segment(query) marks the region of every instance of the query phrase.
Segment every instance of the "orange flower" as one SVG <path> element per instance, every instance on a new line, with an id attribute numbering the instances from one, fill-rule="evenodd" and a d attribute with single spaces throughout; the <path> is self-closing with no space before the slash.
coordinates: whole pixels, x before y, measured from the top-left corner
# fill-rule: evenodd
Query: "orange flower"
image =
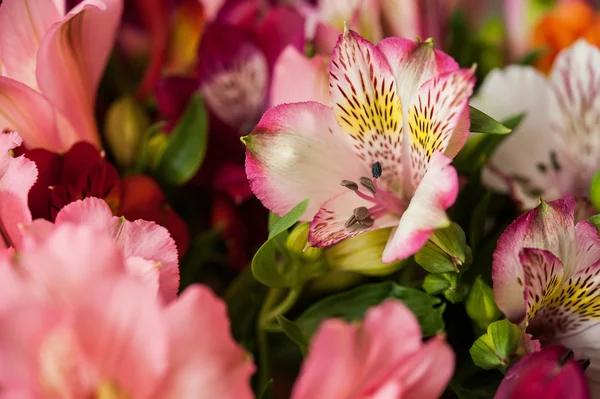
<path id="1" fill-rule="evenodd" d="M 600 45 L 600 19 L 589 4 L 580 1 L 562 3 L 541 18 L 534 29 L 532 40 L 533 47 L 538 48 L 545 48 L 547 51 L 540 56 L 535 66 L 542 71 L 548 73 L 551 67 L 554 59 L 561 50 L 569 46 L 579 38 L 584 37 L 591 43 L 596 45 Z"/>

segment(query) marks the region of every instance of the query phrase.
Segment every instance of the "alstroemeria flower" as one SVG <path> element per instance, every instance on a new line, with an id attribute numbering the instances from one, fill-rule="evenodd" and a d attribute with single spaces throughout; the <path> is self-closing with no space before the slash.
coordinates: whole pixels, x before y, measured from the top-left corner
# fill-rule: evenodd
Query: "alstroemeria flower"
<path id="1" fill-rule="evenodd" d="M 0 356 L 0 397 L 119 398 L 193 398 L 204 397 L 249 399 L 253 397 L 248 379 L 255 369 L 250 357 L 231 337 L 225 305 L 207 287 L 191 286 L 177 299 L 166 305 L 156 296 L 154 290 L 125 272 L 123 253 L 107 233 L 88 227 L 64 223 L 45 237 L 32 241 L 15 258 L 0 257 Z"/>
<path id="2" fill-rule="evenodd" d="M 600 331 L 600 240 L 596 227 L 586 220 L 575 224 L 574 213 L 576 203 L 572 200 L 557 200 L 549 203 L 542 202 L 537 208 L 522 215 L 508 227 L 499 240 L 494 256 L 492 271 L 493 285 L 496 303 L 509 320 L 522 325 L 523 329 L 541 342 L 542 346 L 559 344 L 573 350 L 578 359 L 591 359 L 591 364 L 586 373 L 591 389 L 600 394 L 600 344 L 597 339 Z"/>
<path id="3" fill-rule="evenodd" d="M 499 120 L 525 113 L 525 118 L 513 133 L 503 141 L 493 155 L 488 166 L 483 170 L 482 179 L 490 188 L 503 192 L 509 192 L 525 211 L 536 206 L 540 197 L 550 200 L 571 196 L 579 200 L 588 197 L 590 183 L 593 175 L 600 167 L 600 153 L 597 136 L 600 125 L 600 96 L 596 95 L 600 88 L 600 50 L 581 39 L 557 57 L 549 79 L 529 66 L 509 66 L 503 71 L 493 71 L 485 80 L 479 92 L 472 101 L 473 105 Z"/>
<path id="4" fill-rule="evenodd" d="M 292 392 L 292 399 L 328 399 L 332 398 L 361 399 L 365 398 L 392 399 L 410 398 L 429 399 L 439 398 L 451 376 L 454 368 L 454 355 L 450 347 L 443 338 L 437 336 L 423 343 L 419 323 L 409 309 L 399 301 L 389 300 L 368 311 L 363 322 L 350 324 L 340 320 L 333 319 L 324 321 L 312 339 L 309 351 Z"/>
<path id="5" fill-rule="evenodd" d="M 65 2 L 60 0 L 52 1 L 4 0 L 0 7 L 0 54 L 2 62 L 2 75 L 0 79 L 0 130 L 18 131 L 28 148 L 39 147 L 54 151 L 65 151 L 77 141 L 87 141 L 100 148 L 100 141 L 94 116 L 96 92 L 103 71 L 113 45 L 122 10 L 122 0 L 86 0 L 65 14 Z"/>
<path id="6" fill-rule="evenodd" d="M 280 215 L 284 214 L 305 198 L 310 197 L 310 202 L 302 221 L 312 220 L 308 243 L 319 248 L 376 228 L 395 227 L 383 255 L 384 263 L 405 258 L 415 253 L 427 240 L 431 232 L 450 223 L 445 211 L 456 199 L 458 188 L 457 172 L 450 166 L 451 159 L 463 145 L 469 133 L 469 119 L 468 100 L 474 84 L 473 69 L 462 69 L 447 55 L 434 49 L 431 41 L 417 42 L 399 38 L 386 39 L 374 46 L 354 32 L 348 31 L 341 36 L 330 63 L 330 107 L 316 102 L 284 104 L 267 111 L 253 132 L 244 139 L 247 146 L 246 171 L 253 191 L 267 208 Z"/>

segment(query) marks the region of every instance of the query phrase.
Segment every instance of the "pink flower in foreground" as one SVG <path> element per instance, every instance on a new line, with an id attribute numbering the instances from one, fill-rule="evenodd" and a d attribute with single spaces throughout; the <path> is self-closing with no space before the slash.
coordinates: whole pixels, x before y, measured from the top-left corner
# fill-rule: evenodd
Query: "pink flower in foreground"
<path id="1" fill-rule="evenodd" d="M 438 398 L 443 391 L 452 375 L 454 367 L 454 355 L 449 345 L 439 336 L 431 339 L 423 344 L 419 324 L 415 317 L 407 307 L 399 302 L 391 300 L 368 311 L 364 322 L 351 324 L 335 319 L 325 321 L 313 337 L 309 352 L 293 390 L 292 399 L 330 399 L 334 398 L 355 399 L 373 398 L 382 399 L 430 399 Z"/>
<path id="2" fill-rule="evenodd" d="M 386 39 L 374 46 L 354 32 L 348 31 L 341 36 L 333 54 L 329 69 L 330 107 L 316 102 L 284 104 L 268 110 L 252 133 L 244 138 L 246 146 L 246 170 L 252 190 L 267 208 L 280 215 L 284 214 L 305 198 L 310 197 L 310 203 L 301 220 L 311 221 L 309 244 L 316 247 L 331 245 L 345 238 L 378 228 L 396 227 L 383 253 L 384 263 L 405 258 L 417 252 L 434 230 L 450 223 L 445 210 L 453 204 L 457 196 L 458 182 L 456 171 L 450 165 L 451 159 L 463 145 L 469 134 L 469 117 L 468 100 L 474 84 L 473 70 L 459 68 L 455 61 L 444 53 L 434 50 L 432 42 L 416 42 L 399 38 Z"/>
<path id="3" fill-rule="evenodd" d="M 529 399 L 534 398 L 557 399 L 565 398 L 576 399 L 586 399 L 590 397 L 582 365 L 573 359 L 573 352 L 563 347 L 557 346 L 552 346 L 535 353 L 530 354 L 522 359 L 509 370 L 499 387 L 494 397 L 496 399 Z"/>
<path id="4" fill-rule="evenodd" d="M 65 151 L 78 141 L 88 141 L 99 147 L 100 143 L 94 116 L 96 92 L 103 71 L 112 47 L 122 11 L 122 0 L 85 0 L 65 14 L 65 1 L 4 0 L 0 7 L 0 52 L 2 63 L 2 75 L 0 79 L 0 130 L 15 130 L 23 137 L 25 145 L 30 148 L 39 147 L 58 152 Z"/>
<path id="5" fill-rule="evenodd" d="M 509 320 L 522 326 L 525 331 L 540 341 L 543 347 L 558 344 L 573 350 L 577 358 L 591 359 L 591 366 L 586 370 L 591 390 L 600 393 L 600 348 L 597 340 L 600 329 L 600 239 L 596 227 L 586 220 L 574 224 L 575 201 L 571 200 L 558 200 L 548 203 L 542 202 L 537 208 L 522 215 L 508 227 L 500 238 L 494 255 L 492 275 L 496 303 Z"/>
<path id="6" fill-rule="evenodd" d="M 209 290 L 201 286 L 191 286 L 176 300 L 165 307 L 151 288 L 125 273 L 125 260 L 121 251 L 108 234 L 89 227 L 63 223 L 45 237 L 29 241 L 13 260 L 3 256 L 0 265 L 0 397 L 51 397 L 70 398 L 93 397 L 162 398 L 253 398 L 248 380 L 254 368 L 247 354 L 231 338 L 225 305 Z"/>

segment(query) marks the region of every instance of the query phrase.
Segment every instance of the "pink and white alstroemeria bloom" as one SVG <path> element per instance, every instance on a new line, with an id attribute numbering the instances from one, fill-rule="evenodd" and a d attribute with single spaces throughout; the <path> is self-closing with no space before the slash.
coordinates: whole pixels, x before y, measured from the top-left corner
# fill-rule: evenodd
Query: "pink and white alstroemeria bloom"
<path id="1" fill-rule="evenodd" d="M 122 0 L 85 0 L 65 14 L 65 0 L 4 0 L 0 7 L 0 57 L 2 64 L 0 84 L 0 130 L 17 131 L 23 138 L 25 145 L 30 148 L 39 147 L 58 152 L 67 151 L 76 141 L 87 141 L 101 147 L 94 116 L 96 91 L 114 42 L 123 7 Z"/>
<path id="2" fill-rule="evenodd" d="M 419 323 L 409 309 L 399 301 L 389 300 L 367 312 L 364 322 L 351 324 L 335 319 L 324 321 L 311 341 L 310 349 L 292 393 L 292 399 L 329 399 L 333 398 L 356 399 L 436 399 L 443 392 L 454 370 L 454 355 L 451 348 L 442 337 L 437 336 L 423 343 Z"/>
<path id="3" fill-rule="evenodd" d="M 330 106 L 314 102 L 283 104 L 268 110 L 252 133 L 243 139 L 247 146 L 246 170 L 252 190 L 268 209 L 283 215 L 308 196 L 310 201 L 302 220 L 312 221 L 309 233 L 309 244 L 316 247 L 329 246 L 345 238 L 378 228 L 395 227 L 383 254 L 383 262 L 390 262 L 408 257 L 418 251 L 433 231 L 450 223 L 445 211 L 454 203 L 458 190 L 457 172 L 450 165 L 451 159 L 463 145 L 469 134 L 469 117 L 468 100 L 474 84 L 473 69 L 460 69 L 455 61 L 444 53 L 434 50 L 432 42 L 415 42 L 400 38 L 388 38 L 374 46 L 354 32 L 348 31 L 340 36 L 329 66 Z"/>
<path id="4" fill-rule="evenodd" d="M 529 210 L 536 206 L 540 197 L 549 200 L 570 197 L 580 200 L 588 197 L 590 184 L 593 175 L 600 167 L 600 95 L 600 49 L 581 40 L 559 54 L 555 61 L 549 78 L 530 66 L 510 66 L 502 71 L 497 70 L 490 73 L 471 104 L 498 120 L 502 120 L 525 112 L 525 117 L 519 126 L 500 145 L 493 155 L 488 166 L 483 170 L 482 179 L 487 186 L 495 190 L 512 194 L 523 210 Z"/>
<path id="5" fill-rule="evenodd" d="M 591 364 L 586 372 L 592 391 L 600 396 L 600 343 L 598 339 L 600 332 L 600 241 L 596 227 L 586 219 L 575 224 L 575 201 L 570 199 L 547 203 L 543 202 L 536 208 L 522 215 L 508 227 L 500 238 L 494 255 L 492 275 L 496 303 L 509 320 L 522 326 L 525 331 L 541 342 L 542 346 L 559 344 L 571 349 L 579 359 L 591 359 Z"/>

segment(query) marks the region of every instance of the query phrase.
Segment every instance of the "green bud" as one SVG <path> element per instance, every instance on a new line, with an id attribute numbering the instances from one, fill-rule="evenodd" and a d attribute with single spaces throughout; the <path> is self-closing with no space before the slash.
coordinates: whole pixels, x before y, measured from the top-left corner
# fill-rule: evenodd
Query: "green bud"
<path id="1" fill-rule="evenodd" d="M 338 270 L 333 270 L 322 275 L 312 280 L 307 284 L 306 291 L 308 295 L 312 294 L 319 295 L 325 293 L 338 292 L 354 286 L 366 278 L 362 275 L 357 273 Z"/>
<path id="2" fill-rule="evenodd" d="M 313 261 L 317 260 L 323 255 L 323 248 L 311 248 L 313 247 L 306 248 L 310 224 L 308 223 L 301 223 L 296 226 L 293 229 L 289 234 L 286 241 L 286 248 L 292 253 L 299 256 L 304 260 L 309 261 Z"/>
<path id="3" fill-rule="evenodd" d="M 104 127 L 104 135 L 111 151 L 119 165 L 126 167 L 132 165 L 136 158 L 140 147 L 140 143 L 143 135 L 150 124 L 149 119 L 143 107 L 139 104 L 131 97 L 122 97 L 111 104 L 106 116 Z"/>
<path id="4" fill-rule="evenodd" d="M 428 294 L 433 295 L 443 294 L 448 301 L 452 303 L 458 303 L 462 301 L 466 294 L 466 288 L 463 283 L 462 285 L 461 276 L 456 273 L 443 273 L 439 274 L 431 274 L 425 277 L 423 284 L 423 288 Z"/>
<path id="5" fill-rule="evenodd" d="M 484 329 L 491 323 L 496 320 L 501 316 L 501 312 L 496 305 L 494 299 L 494 294 L 492 288 L 484 282 L 480 275 L 475 280 L 466 301 L 466 310 L 470 318 L 475 321 L 478 327 Z"/>
<path id="6" fill-rule="evenodd" d="M 405 261 L 399 261 L 388 264 L 382 262 L 382 254 L 391 233 L 391 229 L 378 229 L 350 238 L 346 239 L 330 247 L 326 248 L 325 252 L 327 261 L 333 270 L 340 270 L 353 271 L 361 274 L 378 276 L 393 273 L 402 267 Z"/>
<path id="7" fill-rule="evenodd" d="M 600 211 L 600 171 L 599 171 L 594 174 L 594 175 L 591 182 L 590 189 L 590 200 L 592 204 L 595 208 L 596 210 Z"/>
<path id="8" fill-rule="evenodd" d="M 464 271 L 472 260 L 472 255 L 470 247 L 466 243 L 466 237 L 464 232 L 460 226 L 454 222 L 449 227 L 436 230 L 432 235 L 427 243 L 415 255 L 415 261 L 426 270 L 431 273 L 443 273 Z"/>
<path id="9" fill-rule="evenodd" d="M 148 148 L 147 148 L 149 160 L 149 165 L 152 169 L 156 169 L 159 164 L 163 154 L 169 142 L 169 138 L 166 134 L 162 133 L 158 133 L 150 138 L 148 142 Z"/>
<path id="10" fill-rule="evenodd" d="M 518 352 L 523 340 L 523 335 L 520 328 L 509 321 L 505 319 L 490 324 L 487 329 L 487 332 L 476 340 L 470 349 L 470 353 L 473 360 L 476 365 L 484 369 L 499 369 L 504 372 L 518 359 Z"/>

